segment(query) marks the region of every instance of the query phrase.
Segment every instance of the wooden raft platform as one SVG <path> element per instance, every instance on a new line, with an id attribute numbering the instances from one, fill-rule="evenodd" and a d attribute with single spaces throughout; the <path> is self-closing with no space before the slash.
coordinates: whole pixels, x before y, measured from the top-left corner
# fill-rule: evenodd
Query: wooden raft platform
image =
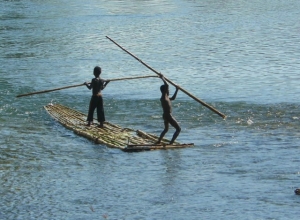
<path id="1" fill-rule="evenodd" d="M 86 121 L 87 115 L 65 106 L 58 104 L 49 104 L 44 107 L 50 115 L 64 126 L 79 135 L 89 139 L 97 143 L 105 145 L 112 148 L 118 148 L 126 152 L 130 152 L 150 150 L 167 149 L 173 149 L 191 147 L 195 145 L 193 143 L 185 144 L 181 144 L 176 141 L 173 145 L 169 145 L 170 140 L 163 139 L 161 144 L 153 144 L 158 140 L 158 136 L 144 132 L 139 130 L 135 130 L 128 128 L 123 128 L 117 125 L 107 122 L 104 123 L 104 128 L 99 128 L 97 123 L 90 126 L 86 126 L 87 122 Z"/>

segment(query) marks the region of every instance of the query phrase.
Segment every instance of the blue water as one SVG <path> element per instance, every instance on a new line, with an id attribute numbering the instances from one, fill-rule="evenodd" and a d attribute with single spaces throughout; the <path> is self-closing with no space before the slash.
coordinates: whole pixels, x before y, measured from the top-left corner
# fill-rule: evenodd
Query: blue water
<path id="1" fill-rule="evenodd" d="M 183 0 L 141 1 L 105 0 L 75 1 L 0 1 L 0 198 L 0 219 L 226 219 L 298 219 L 300 197 L 294 194 L 294 189 L 300 187 L 299 151 L 300 129 L 299 75 L 300 65 L 300 2 L 296 0 L 283 1 L 279 0 L 229 1 L 208 0 L 194 1 Z M 80 87 L 19 98 L 15 97 L 20 94 L 78 84 L 91 80 L 93 67 L 99 64 L 103 69 L 102 77 L 108 79 L 155 74 L 104 37 L 109 36 L 144 62 L 203 101 L 226 115 L 225 120 L 180 91 L 173 105 L 174 116 L 180 123 L 182 131 L 177 140 L 181 142 L 195 143 L 195 147 L 186 149 L 132 153 L 126 153 L 97 144 L 78 136 L 52 119 L 42 107 L 49 103 L 59 103 L 87 113 L 91 92 L 84 87 Z M 103 92 L 107 120 L 125 127 L 142 130 L 159 135 L 163 128 L 159 99 L 161 80 L 157 78 L 111 82 Z M 170 139 L 174 131 L 170 129 L 166 137 Z M 174 93 L 174 87 L 170 85 L 170 94 Z"/>

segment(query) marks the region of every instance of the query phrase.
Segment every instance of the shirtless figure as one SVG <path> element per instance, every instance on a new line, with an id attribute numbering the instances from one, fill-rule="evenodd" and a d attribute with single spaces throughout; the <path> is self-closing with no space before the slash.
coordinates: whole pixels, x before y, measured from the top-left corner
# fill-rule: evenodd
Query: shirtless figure
<path id="1" fill-rule="evenodd" d="M 159 144 L 163 138 L 166 133 L 167 133 L 169 128 L 169 124 L 171 124 L 176 130 L 170 142 L 172 145 L 178 136 L 181 130 L 181 129 L 178 123 L 172 115 L 172 110 L 171 101 L 175 99 L 177 95 L 178 89 L 178 87 L 176 87 L 176 91 L 175 92 L 171 98 L 169 98 L 169 86 L 165 79 L 163 75 L 161 74 L 160 76 L 164 83 L 160 88 L 162 94 L 160 99 L 163 111 L 164 129 L 161 134 L 158 141 L 155 143 Z"/>

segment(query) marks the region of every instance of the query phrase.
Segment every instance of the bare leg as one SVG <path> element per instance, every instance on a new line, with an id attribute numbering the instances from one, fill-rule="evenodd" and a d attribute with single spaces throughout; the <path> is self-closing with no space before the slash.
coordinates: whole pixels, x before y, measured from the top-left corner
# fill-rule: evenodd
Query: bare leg
<path id="1" fill-rule="evenodd" d="M 164 120 L 164 125 L 165 127 L 160 136 L 157 142 L 155 143 L 159 144 L 165 135 L 168 131 L 169 127 L 169 125 L 168 121 Z"/>
<path id="2" fill-rule="evenodd" d="M 172 121 L 171 119 L 170 123 L 176 130 L 173 135 L 172 140 L 171 138 L 170 144 L 173 144 L 176 139 L 178 136 L 181 130 L 181 129 L 177 121 L 172 117 Z"/>
<path id="3" fill-rule="evenodd" d="M 178 136 L 181 130 L 176 130 L 174 134 L 173 135 L 172 140 L 170 142 L 171 146 L 172 145 Z"/>

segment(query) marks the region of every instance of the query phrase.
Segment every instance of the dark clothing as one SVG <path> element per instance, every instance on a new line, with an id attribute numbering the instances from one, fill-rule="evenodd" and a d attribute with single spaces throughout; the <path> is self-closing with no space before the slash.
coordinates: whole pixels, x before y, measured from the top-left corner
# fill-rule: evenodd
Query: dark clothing
<path id="1" fill-rule="evenodd" d="M 92 122 L 93 121 L 93 117 L 95 109 L 97 108 L 97 118 L 98 122 L 104 122 L 105 120 L 104 110 L 103 103 L 103 99 L 101 95 L 93 95 L 91 98 L 90 102 L 88 115 L 87 120 L 88 121 Z"/>
<path id="2" fill-rule="evenodd" d="M 97 95 L 98 94 L 102 92 L 100 91 L 104 89 L 104 80 L 100 78 L 93 78 L 91 82 L 90 88 L 91 86 L 92 90 L 92 94 L 94 95 Z"/>
<path id="3" fill-rule="evenodd" d="M 90 85 L 87 87 L 90 89 L 92 89 L 92 94 L 93 94 L 90 101 L 89 110 L 88 114 L 87 121 L 92 122 L 95 109 L 97 108 L 97 118 L 98 122 L 104 122 L 105 120 L 104 109 L 103 104 L 103 100 L 101 92 L 104 88 L 104 80 L 100 78 L 93 78 Z"/>

